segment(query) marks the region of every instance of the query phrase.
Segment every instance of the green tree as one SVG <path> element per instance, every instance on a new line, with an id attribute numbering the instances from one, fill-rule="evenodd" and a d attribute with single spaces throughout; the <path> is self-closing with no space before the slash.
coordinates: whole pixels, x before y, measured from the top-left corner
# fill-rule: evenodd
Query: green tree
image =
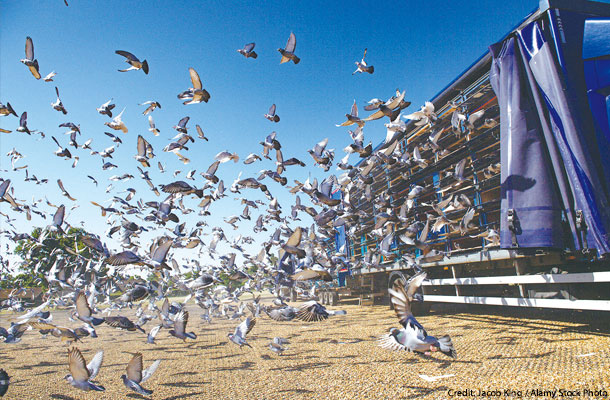
<path id="1" fill-rule="evenodd" d="M 16 283 L 22 282 L 36 286 L 46 286 L 47 283 L 43 276 L 52 268 L 59 255 L 69 264 L 80 264 L 89 259 L 96 259 L 101 256 L 95 251 L 86 246 L 82 241 L 82 237 L 89 234 L 84 229 L 71 227 L 66 233 L 46 231 L 40 228 L 36 228 L 30 233 L 31 238 L 20 240 L 17 244 L 14 253 L 20 257 L 22 261 L 20 267 L 20 274 L 14 277 L 13 282 Z M 105 268 L 102 268 L 101 274 L 105 273 Z"/>

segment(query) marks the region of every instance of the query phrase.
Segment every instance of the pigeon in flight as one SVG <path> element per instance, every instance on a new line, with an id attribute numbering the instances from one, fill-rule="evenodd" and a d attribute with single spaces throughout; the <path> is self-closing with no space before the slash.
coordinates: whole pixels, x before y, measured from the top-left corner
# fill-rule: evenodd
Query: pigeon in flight
<path id="1" fill-rule="evenodd" d="M 296 314 L 295 318 L 307 322 L 315 322 L 324 320 L 333 315 L 344 315 L 348 313 L 344 310 L 340 310 L 332 311 L 328 310 L 322 305 L 314 300 L 305 303 L 301 306 Z"/>
<path id="2" fill-rule="evenodd" d="M 112 110 L 114 109 L 116 105 L 114 104 L 110 104 L 112 100 L 111 98 L 110 100 L 103 104 L 98 108 L 96 108 L 97 112 L 103 115 L 107 115 L 108 117 L 112 118 Z"/>
<path id="3" fill-rule="evenodd" d="M 130 320 L 126 317 L 122 316 L 112 316 L 103 318 L 105 322 L 112 327 L 122 330 L 132 331 L 139 330 L 144 333 L 146 333 L 139 325 L 135 324 Z"/>
<path id="4" fill-rule="evenodd" d="M 28 134 L 29 135 L 31 135 L 31 131 L 28 129 L 27 124 L 27 113 L 28 112 L 24 111 L 21 116 L 20 119 L 20 126 L 15 130 L 18 132 L 24 132 Z"/>
<path id="5" fill-rule="evenodd" d="M 121 118 L 124 111 L 125 111 L 125 107 L 121 112 L 120 114 L 113 118 L 114 119 L 110 122 L 106 122 L 103 124 L 114 130 L 120 130 L 124 133 L 128 133 L 128 129 L 124 123 Z"/>
<path id="6" fill-rule="evenodd" d="M 76 309 L 72 316 L 76 315 L 78 319 L 88 324 L 96 326 L 104 322 L 104 319 L 98 318 L 92 316 L 93 312 L 89 304 L 86 296 L 83 291 L 79 291 L 75 301 Z"/>
<path id="7" fill-rule="evenodd" d="M 38 62 L 34 56 L 34 47 L 32 39 L 28 36 L 26 39 L 25 50 L 25 59 L 20 60 L 23 64 L 27 66 L 32 74 L 37 80 L 41 78 Z"/>
<path id="8" fill-rule="evenodd" d="M 57 100 L 53 103 L 51 103 L 51 104 L 53 108 L 54 109 L 63 113 L 64 115 L 67 114 L 67 111 L 64 106 L 60 98 L 58 89 L 56 86 L 55 88 L 57 96 Z"/>
<path id="9" fill-rule="evenodd" d="M 66 375 L 64 378 L 69 384 L 77 388 L 87 391 L 91 390 L 100 391 L 106 390 L 103 386 L 94 384 L 90 381 L 96 377 L 103 362 L 103 351 L 98 352 L 93 358 L 89 364 L 86 364 L 84 357 L 78 348 L 74 347 L 68 351 L 68 359 L 70 374 Z"/>
<path id="10" fill-rule="evenodd" d="M 233 334 L 229 333 L 228 336 L 231 341 L 236 344 L 240 346 L 240 349 L 244 345 L 251 347 L 246 341 L 246 336 L 252 329 L 256 323 L 256 318 L 248 317 L 237 326 Z"/>
<path id="11" fill-rule="evenodd" d="M 294 53 L 296 46 L 296 39 L 295 34 L 291 32 L 290 36 L 284 49 L 280 48 L 278 50 L 282 56 L 280 63 L 288 62 L 292 60 L 296 66 L 300 61 L 300 58 L 295 55 Z"/>
<path id="12" fill-rule="evenodd" d="M 143 111 L 143 115 L 147 115 L 151 113 L 157 108 L 161 108 L 161 104 L 159 102 L 155 101 L 147 101 L 138 105 L 148 105 L 148 107 Z"/>
<path id="13" fill-rule="evenodd" d="M 421 324 L 416 320 L 411 311 L 411 301 L 421 299 L 421 295 L 416 293 L 426 276 L 426 272 L 420 272 L 409 279 L 405 286 L 401 280 L 396 281 L 393 288 L 388 290 L 396 313 L 403 327 L 403 329 L 391 328 L 389 333 L 381 337 L 379 341 L 379 345 L 384 348 L 391 350 L 402 350 L 421 353 L 429 356 L 432 352 L 439 351 L 452 358 L 456 358 L 457 354 L 453 346 L 452 340 L 449 335 L 438 338 L 429 336 Z"/>
<path id="14" fill-rule="evenodd" d="M 340 124 L 336 125 L 337 127 L 348 126 L 355 124 L 357 124 L 360 128 L 364 127 L 365 122 L 358 117 L 358 110 L 357 105 L 355 99 L 354 101 L 351 110 L 351 114 L 345 114 L 347 119 L 348 120 Z"/>
<path id="15" fill-rule="evenodd" d="M 0 103 L 0 115 L 5 116 L 12 114 L 16 117 L 18 117 L 17 113 L 14 110 L 10 104 L 8 101 L 6 105 Z"/>
<path id="16" fill-rule="evenodd" d="M 357 69 L 351 74 L 353 75 L 357 73 L 361 73 L 365 72 L 371 74 L 375 73 L 374 72 L 374 66 L 368 66 L 365 60 L 367 50 L 365 47 L 364 54 L 361 61 L 359 62 L 355 62 Z"/>
<path id="17" fill-rule="evenodd" d="M 122 56 L 126 58 L 125 62 L 131 65 L 130 68 L 122 70 L 117 70 L 120 72 L 126 72 L 132 70 L 138 70 L 142 69 L 146 75 L 149 71 L 149 67 L 146 59 L 141 62 L 136 56 L 129 52 L 121 50 L 116 50 L 115 53 Z"/>
<path id="18" fill-rule="evenodd" d="M 248 58 L 252 58 L 256 59 L 258 55 L 257 54 L 254 50 L 255 45 L 254 41 L 253 43 L 248 43 L 241 49 L 236 50 L 245 57 Z"/>
<path id="19" fill-rule="evenodd" d="M 122 375 L 121 378 L 126 387 L 142 395 L 147 396 L 152 395 L 153 391 L 145 389 L 140 385 L 151 377 L 157 369 L 160 364 L 161 360 L 157 360 L 151 365 L 147 369 L 143 370 L 143 361 L 141 353 L 135 353 L 127 366 L 126 370 L 127 374 Z"/>
<path id="20" fill-rule="evenodd" d="M 42 79 L 46 82 L 52 82 L 54 77 L 57 75 L 55 71 L 53 71 L 51 72 Z"/>
<path id="21" fill-rule="evenodd" d="M 209 92 L 203 88 L 200 78 L 197 72 L 193 68 L 189 68 L 189 72 L 192 84 L 192 88 L 190 88 L 183 92 L 178 95 L 178 99 L 187 99 L 183 104 L 194 104 L 204 102 L 208 102 L 210 98 Z"/>
<path id="22" fill-rule="evenodd" d="M 186 338 L 195 339 L 197 337 L 194 332 L 186 332 L 186 325 L 187 327 L 189 313 L 185 310 L 181 310 L 176 316 L 174 320 L 174 329 L 169 331 L 170 334 L 185 341 L 186 341 Z"/>
<path id="23" fill-rule="evenodd" d="M 265 118 L 273 122 L 277 122 L 276 123 L 280 121 L 280 117 L 277 115 L 276 114 L 276 106 L 277 105 L 273 104 L 272 105 L 269 109 L 268 113 L 264 115 Z"/>

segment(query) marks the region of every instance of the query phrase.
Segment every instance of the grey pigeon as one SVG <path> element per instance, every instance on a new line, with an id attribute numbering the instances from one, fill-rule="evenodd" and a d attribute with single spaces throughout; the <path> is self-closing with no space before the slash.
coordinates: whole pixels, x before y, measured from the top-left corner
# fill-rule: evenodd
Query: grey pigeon
<path id="1" fill-rule="evenodd" d="M 122 56 L 126 58 L 125 62 L 131 65 L 128 69 L 120 70 L 118 72 L 126 72 L 132 70 L 138 70 L 142 69 L 146 75 L 149 71 L 149 67 L 147 61 L 147 60 L 140 61 L 136 56 L 129 52 L 121 50 L 116 50 L 115 53 Z"/>
<path id="2" fill-rule="evenodd" d="M 127 366 L 126 370 L 127 374 L 122 375 L 121 378 L 126 387 L 142 395 L 147 396 L 152 395 L 153 391 L 145 389 L 140 385 L 152 376 L 160 364 L 161 360 L 157 360 L 150 366 L 147 369 L 143 370 L 143 362 L 141 353 L 135 353 Z"/>
<path id="3" fill-rule="evenodd" d="M 416 293 L 426 276 L 426 272 L 420 272 L 412 277 L 405 286 L 402 281 L 396 281 L 393 288 L 388 290 L 396 313 L 403 327 L 403 329 L 391 328 L 389 333 L 381 337 L 379 341 L 379 345 L 384 348 L 391 350 L 402 350 L 421 353 L 429 356 L 432 352 L 439 351 L 452 358 L 456 358 L 457 354 L 453 346 L 451 338 L 447 335 L 437 338 L 433 336 L 429 336 L 421 324 L 416 320 L 411 311 L 411 302 L 418 297 Z"/>
<path id="4" fill-rule="evenodd" d="M 300 62 L 300 58 L 295 55 L 294 53 L 296 46 L 296 39 L 295 34 L 291 32 L 290 36 L 284 49 L 280 48 L 277 50 L 283 55 L 279 64 L 291 61 L 292 60 L 296 66 Z"/>
<path id="5" fill-rule="evenodd" d="M 103 360 L 103 351 L 98 352 L 93 358 L 89 364 L 86 364 L 85 359 L 78 348 L 74 347 L 68 351 L 68 358 L 70 373 L 63 378 L 71 385 L 82 390 L 89 391 L 89 390 L 102 391 L 106 390 L 103 386 L 94 384 L 91 381 L 97 376 Z"/>

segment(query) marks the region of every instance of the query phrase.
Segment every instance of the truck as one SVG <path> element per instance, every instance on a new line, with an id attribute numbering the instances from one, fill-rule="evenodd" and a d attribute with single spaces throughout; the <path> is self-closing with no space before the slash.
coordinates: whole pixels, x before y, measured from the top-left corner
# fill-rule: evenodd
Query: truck
<path id="1" fill-rule="evenodd" d="M 405 282 L 420 268 L 429 276 L 422 286 L 425 304 L 444 303 L 605 311 L 610 309 L 610 4 L 581 0 L 541 0 L 537 8 L 426 104 L 427 119 L 411 120 L 394 143 L 381 143 L 372 151 L 388 160 L 371 168 L 372 185 L 349 194 L 361 213 L 357 224 L 336 227 L 335 237 L 326 244 L 328 254 L 343 255 L 351 267 L 343 282 L 321 287 L 318 294 L 322 303 L 335 304 L 344 297 L 358 298 L 360 305 L 387 300 L 387 290 L 399 280 Z M 380 218 L 391 218 L 390 232 L 374 232 Z M 410 155 L 398 161 L 394 154 Z"/>

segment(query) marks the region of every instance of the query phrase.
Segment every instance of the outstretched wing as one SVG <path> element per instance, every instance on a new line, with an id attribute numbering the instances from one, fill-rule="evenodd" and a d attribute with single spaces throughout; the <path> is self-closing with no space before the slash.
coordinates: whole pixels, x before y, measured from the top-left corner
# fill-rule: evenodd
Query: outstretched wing
<path id="1" fill-rule="evenodd" d="M 285 51 L 293 54 L 296 47 L 296 38 L 294 34 L 294 33 L 291 32 L 285 48 Z"/>
<path id="2" fill-rule="evenodd" d="M 81 292 L 78 293 L 76 300 L 76 308 L 77 312 L 80 317 L 90 317 L 92 313 L 92 311 L 88 303 L 85 293 L 81 291 Z"/>
<path id="3" fill-rule="evenodd" d="M 189 71 L 192 83 L 194 89 L 202 89 L 202 84 L 200 78 L 198 74 L 193 68 L 189 68 Z"/>
<path id="4" fill-rule="evenodd" d="M 28 36 L 26 39 L 25 50 L 26 59 L 34 61 L 34 47 L 32 39 Z"/>
<path id="5" fill-rule="evenodd" d="M 147 142 L 141 135 L 138 135 L 137 144 L 137 155 L 140 157 L 146 157 L 146 148 L 148 143 Z"/>
<path id="6" fill-rule="evenodd" d="M 98 374 L 103 361 L 103 356 L 104 352 L 103 351 L 99 351 L 92 359 L 88 365 L 87 363 L 87 369 L 89 372 L 89 380 L 93 380 L 97 375 Z"/>
<path id="7" fill-rule="evenodd" d="M 141 383 L 143 383 L 151 377 L 157 369 L 159 367 L 161 360 L 156 360 L 155 362 L 142 372 L 142 376 Z"/>
<path id="8" fill-rule="evenodd" d="M 86 381 L 89 379 L 90 373 L 88 369 L 84 358 L 82 354 L 78 348 L 74 347 L 68 351 L 68 359 L 70 372 L 72 376 L 75 381 Z"/>
<path id="9" fill-rule="evenodd" d="M 142 376 L 143 362 L 141 353 L 135 353 L 131 360 L 129 362 L 126 369 L 128 379 L 137 383 L 140 383 L 142 380 Z"/>
<path id="10" fill-rule="evenodd" d="M 136 56 L 129 52 L 121 50 L 116 50 L 115 53 L 125 57 L 130 60 L 133 61 L 139 62 L 139 60 Z"/>

